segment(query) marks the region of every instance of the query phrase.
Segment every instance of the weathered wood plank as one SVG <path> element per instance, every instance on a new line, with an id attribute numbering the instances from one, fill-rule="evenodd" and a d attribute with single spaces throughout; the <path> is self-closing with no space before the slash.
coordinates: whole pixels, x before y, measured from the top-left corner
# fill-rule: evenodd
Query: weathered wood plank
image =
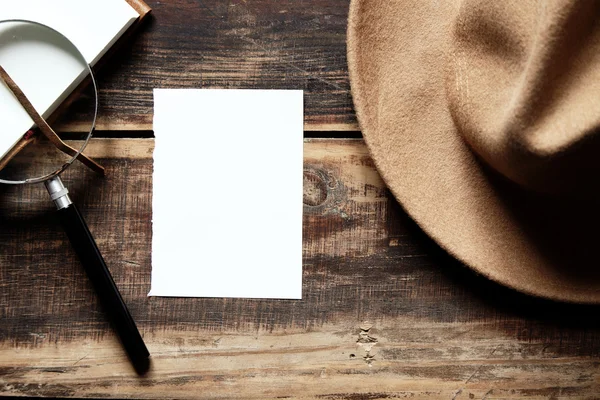
<path id="1" fill-rule="evenodd" d="M 349 0 L 270 1 L 221 0 L 148 0 L 148 4 L 153 8 L 152 16 L 99 73 L 100 102 L 101 106 L 98 128 L 105 130 L 152 130 L 152 88 L 226 88 L 305 89 L 305 118 L 307 130 L 357 130 L 347 75 L 345 36 Z M 76 119 L 68 129 L 76 129 Z"/>
<path id="2" fill-rule="evenodd" d="M 361 140 L 307 140 L 305 144 L 304 232 L 304 297 L 302 301 L 277 300 L 149 298 L 151 219 L 152 139 L 124 140 L 94 140 L 89 155 L 103 159 L 109 175 L 101 180 L 80 166 L 68 171 L 65 178 L 91 229 L 154 357 L 149 374 L 137 378 L 94 297 L 92 290 L 56 221 L 42 186 L 0 188 L 0 394 L 68 397 L 219 398 L 292 397 L 338 399 L 370 399 L 404 397 L 435 399 L 554 398 L 595 398 L 600 392 L 600 339 L 599 308 L 562 305 L 528 298 L 480 278 L 448 257 L 417 228 L 389 196 Z M 268 175 L 257 178 L 256 186 L 268 183 Z M 239 238 L 232 231 L 232 247 Z"/>

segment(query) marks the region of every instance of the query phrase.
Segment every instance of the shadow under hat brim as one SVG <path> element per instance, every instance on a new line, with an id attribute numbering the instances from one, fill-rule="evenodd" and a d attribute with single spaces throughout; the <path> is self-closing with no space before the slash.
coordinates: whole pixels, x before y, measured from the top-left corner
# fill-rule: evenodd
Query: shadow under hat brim
<path id="1" fill-rule="evenodd" d="M 393 194 L 407 212 L 425 232 L 443 248 L 467 266 L 495 281 L 528 294 L 560 301 L 594 304 L 600 303 L 600 257 L 598 253 L 600 218 L 598 198 L 564 199 L 528 192 L 496 175 L 480 162 L 461 137 L 451 116 L 446 95 L 447 80 L 452 58 L 450 48 L 451 26 L 459 1 L 387 0 L 351 0 L 348 31 L 348 61 L 352 93 L 361 130 L 379 172 Z"/>

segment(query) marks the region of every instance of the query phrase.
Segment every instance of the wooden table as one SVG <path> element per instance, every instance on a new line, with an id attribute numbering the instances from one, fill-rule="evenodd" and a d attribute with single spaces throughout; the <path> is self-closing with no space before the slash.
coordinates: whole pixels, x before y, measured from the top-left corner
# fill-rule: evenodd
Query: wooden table
<path id="1" fill-rule="evenodd" d="M 90 155 L 102 159 L 109 171 L 103 180 L 79 166 L 69 169 L 64 178 L 80 206 L 152 354 L 152 369 L 144 376 L 136 376 L 105 317 L 41 187 L 0 187 L 0 393 L 4 395 L 135 398 L 295 398 L 350 399 L 411 398 L 415 399 L 600 398 L 600 339 L 599 308 L 557 304 L 526 297 L 481 278 L 448 256 L 420 231 L 386 190 L 361 139 L 353 112 L 346 67 L 345 35 L 348 0 L 210 0 L 148 1 L 155 14 L 100 73 L 101 101 L 100 136 L 90 147 Z M 152 131 L 152 91 L 153 87 L 236 88 L 292 88 L 305 90 L 304 275 L 303 301 L 275 300 L 148 298 L 151 264 Z M 256 186 L 269 181 L 268 174 L 257 178 Z M 241 238 L 231 233 L 232 251 Z M 77 128 L 76 119 L 66 127 Z"/>

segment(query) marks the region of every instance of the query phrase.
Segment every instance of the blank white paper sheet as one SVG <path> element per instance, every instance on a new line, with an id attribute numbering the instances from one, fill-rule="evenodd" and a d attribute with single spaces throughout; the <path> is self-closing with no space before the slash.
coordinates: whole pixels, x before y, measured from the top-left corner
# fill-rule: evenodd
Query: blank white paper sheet
<path id="1" fill-rule="evenodd" d="M 265 298 L 302 299 L 303 93 L 299 90 L 246 90 L 154 89 L 154 131 L 156 139 L 154 154 L 152 272 L 150 296 Z"/>

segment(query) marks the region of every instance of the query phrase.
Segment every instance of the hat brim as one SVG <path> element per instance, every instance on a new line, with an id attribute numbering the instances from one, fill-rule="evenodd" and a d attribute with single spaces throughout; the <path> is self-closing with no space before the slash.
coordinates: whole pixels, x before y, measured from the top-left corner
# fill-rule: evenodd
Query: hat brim
<path id="1" fill-rule="evenodd" d="M 446 96 L 446 79 L 451 55 L 449 51 L 451 22 L 457 11 L 458 1 L 386 0 L 352 0 L 349 14 L 348 37 L 348 61 L 352 93 L 360 126 L 376 166 L 392 193 L 417 224 L 444 249 L 467 266 L 497 282 L 532 295 L 562 301 L 593 304 L 600 304 L 600 267 L 596 241 L 600 217 L 593 206 L 527 192 L 498 177 L 479 161 L 460 136 L 450 113 Z"/>

